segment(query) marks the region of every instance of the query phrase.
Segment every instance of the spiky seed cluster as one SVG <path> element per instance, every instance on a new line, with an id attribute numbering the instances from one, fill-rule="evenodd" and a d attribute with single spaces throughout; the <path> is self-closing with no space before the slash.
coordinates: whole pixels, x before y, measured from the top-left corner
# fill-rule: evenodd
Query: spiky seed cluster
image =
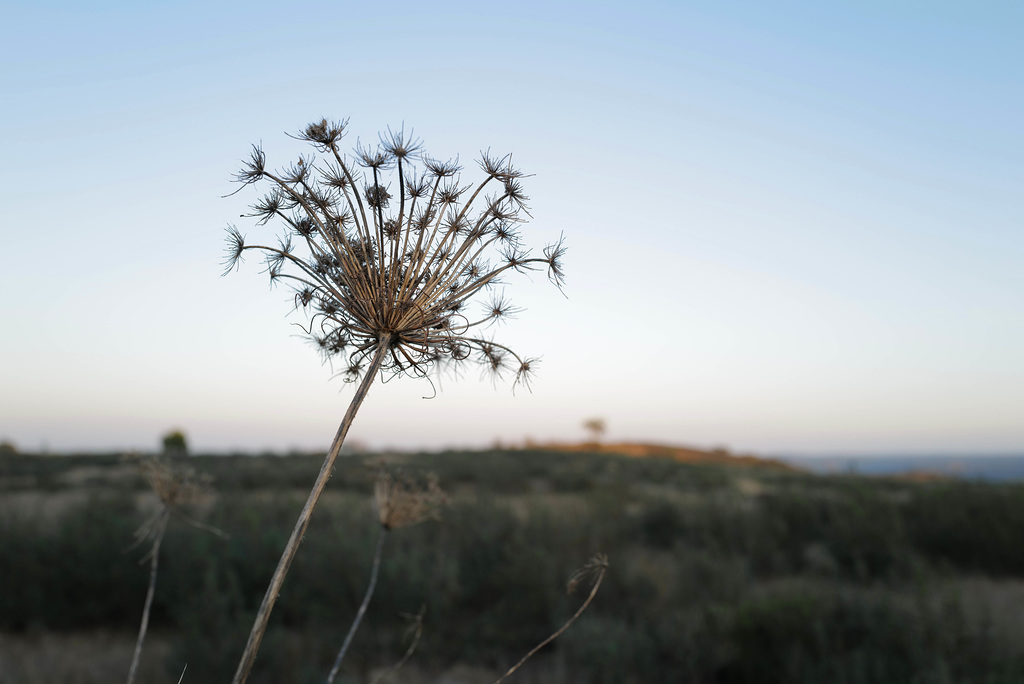
<path id="1" fill-rule="evenodd" d="M 140 470 L 150 486 L 161 502 L 170 508 L 197 502 L 209 488 L 209 481 L 197 475 L 193 470 L 174 466 L 159 458 L 152 457 L 141 460 L 139 464 Z"/>
<path id="2" fill-rule="evenodd" d="M 246 214 L 261 225 L 278 218 L 286 227 L 277 245 L 249 244 L 236 228 L 229 228 L 226 273 L 250 250 L 262 251 L 271 282 L 287 282 L 294 290 L 294 305 L 309 315 L 307 331 L 326 360 L 343 359 L 342 374 L 350 381 L 358 378 L 365 363 L 382 343 L 388 345 L 383 370 L 422 377 L 439 365 L 476 362 L 496 374 L 514 369 L 516 383 L 528 384 L 536 359 L 524 358 L 478 331 L 519 311 L 496 292 L 479 315 L 468 312 L 471 303 L 480 292 L 498 285 L 506 272 L 545 269 L 557 287 L 563 284 L 562 258 L 566 250 L 561 239 L 536 256 L 523 246 L 517 229 L 529 212 L 521 184 L 523 174 L 512 166 L 510 156 L 498 158 L 484 152 L 478 162 L 484 179 L 475 184 L 463 184 L 459 162 L 435 160 L 422 152 L 421 143 L 401 130 L 384 133 L 375 148 L 357 144 L 352 157 L 339 149 L 348 121 L 330 122 L 325 119 L 308 126 L 295 137 L 309 143 L 326 158 L 302 157 L 285 169 L 270 171 L 262 148 L 254 146 L 251 157 L 235 178 L 244 185 L 267 184 L 270 190 Z"/>
<path id="3" fill-rule="evenodd" d="M 609 564 L 607 556 L 602 553 L 597 553 L 585 564 L 574 572 L 571 576 L 567 584 L 567 593 L 571 594 L 575 592 L 580 586 L 593 578 L 595 580 L 602 575 L 607 569 Z"/>
<path id="4" fill-rule="evenodd" d="M 382 468 L 378 473 L 375 484 L 375 501 L 380 523 L 384 529 L 390 530 L 413 525 L 428 519 L 437 519 L 440 514 L 440 509 L 446 501 L 446 495 L 440 487 L 436 477 L 432 475 L 416 478 L 406 473 L 395 472 Z"/>

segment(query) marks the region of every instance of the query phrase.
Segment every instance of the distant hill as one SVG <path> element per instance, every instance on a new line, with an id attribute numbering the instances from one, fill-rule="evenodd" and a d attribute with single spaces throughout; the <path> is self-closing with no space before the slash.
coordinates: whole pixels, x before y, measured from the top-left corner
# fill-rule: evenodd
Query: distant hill
<path id="1" fill-rule="evenodd" d="M 683 463 L 717 464 L 731 466 L 765 468 L 795 472 L 802 470 L 791 464 L 778 460 L 763 458 L 747 454 L 737 455 L 724 449 L 700 450 L 695 448 L 631 442 L 605 443 L 586 442 L 573 444 L 553 443 L 545 444 L 539 447 L 545 450 L 574 453 L 582 452 L 611 454 L 639 458 L 661 458 Z"/>

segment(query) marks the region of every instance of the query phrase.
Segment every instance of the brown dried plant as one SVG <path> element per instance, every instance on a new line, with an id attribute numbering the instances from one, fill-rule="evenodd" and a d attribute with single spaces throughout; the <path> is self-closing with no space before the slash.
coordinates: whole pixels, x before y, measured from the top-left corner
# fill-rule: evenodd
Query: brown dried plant
<path id="1" fill-rule="evenodd" d="M 426 520 L 439 518 L 441 509 L 447 499 L 435 476 L 431 475 L 416 477 L 409 473 L 398 472 L 382 467 L 378 473 L 375 484 L 374 499 L 381 528 L 375 549 L 369 585 L 348 633 L 338 653 L 327 678 L 327 684 L 332 684 L 368 607 L 376 586 L 385 538 L 391 530 L 411 526 Z"/>
<path id="2" fill-rule="evenodd" d="M 209 479 L 198 476 L 194 470 L 175 466 L 171 464 L 166 460 L 156 457 L 147 457 L 139 461 L 139 470 L 153 491 L 165 507 L 172 509 L 182 505 L 196 503 L 209 488 Z"/>
<path id="3" fill-rule="evenodd" d="M 204 524 L 185 514 L 179 507 L 198 502 L 209 490 L 210 480 L 197 475 L 193 469 L 174 466 L 159 457 L 147 457 L 140 460 L 139 469 L 160 502 L 158 510 L 135 531 L 135 541 L 128 549 L 134 548 L 147 540 L 151 540 L 150 550 L 140 559 L 140 563 L 150 561 L 150 578 L 136 645 L 126 683 L 132 684 L 136 675 L 144 642 L 147 634 L 150 612 L 154 596 L 158 569 L 160 547 L 171 515 L 177 515 L 193 526 L 223 537 L 228 536 L 219 529 Z"/>
<path id="4" fill-rule="evenodd" d="M 426 610 L 425 603 L 417 614 L 400 613 L 400 616 L 409 622 L 404 638 L 409 640 L 410 644 L 400 659 L 394 664 L 385 670 L 380 672 L 371 680 L 370 684 L 379 684 L 396 673 L 407 663 L 419 644 L 423 631 L 423 621 Z"/>
<path id="5" fill-rule="evenodd" d="M 583 566 L 574 572 L 567 583 L 567 593 L 572 594 L 587 581 L 592 581 L 591 591 L 583 603 L 571 617 L 556 631 L 532 649 L 519 661 L 505 672 L 494 684 L 499 684 L 513 674 L 532 656 L 563 634 L 582 614 L 589 606 L 593 600 L 607 572 L 608 566 L 608 559 L 603 553 L 599 553 L 594 556 Z"/>
<path id="6" fill-rule="evenodd" d="M 437 370 L 475 363 L 496 376 L 512 371 L 514 385 L 528 386 L 538 360 L 517 354 L 482 331 L 518 312 L 498 287 L 508 275 L 543 269 L 557 286 L 562 286 L 565 246 L 561 239 L 534 256 L 523 244 L 518 229 L 529 215 L 522 181 L 526 176 L 512 165 L 511 155 L 499 157 L 484 151 L 478 162 L 482 181 L 465 183 L 458 160 L 441 161 L 424 154 L 421 143 L 403 130 L 382 133 L 376 146 L 357 144 L 351 157 L 340 148 L 348 123 L 323 120 L 309 125 L 293 137 L 308 143 L 324 157 L 303 156 L 278 171 L 269 169 L 264 151 L 257 145 L 235 179 L 244 186 L 259 185 L 269 188 L 248 214 L 259 225 L 278 220 L 285 230 L 276 243 L 250 244 L 234 226 L 229 229 L 226 274 L 251 250 L 262 255 L 270 282 L 291 287 L 294 306 L 309 317 L 304 329 L 326 361 L 339 364 L 340 376 L 359 384 L 269 584 L 232 684 L 246 682 L 278 594 L 354 417 L 376 375 L 425 377 Z M 470 310 L 475 301 L 483 307 L 476 315 Z"/>
<path id="7" fill-rule="evenodd" d="M 439 519 L 441 507 L 448 501 L 446 495 L 440 487 L 436 476 L 429 474 L 421 478 L 417 478 L 407 473 L 393 471 L 382 468 L 376 478 L 374 498 L 380 524 L 384 531 L 407 527 L 429 519 Z"/>

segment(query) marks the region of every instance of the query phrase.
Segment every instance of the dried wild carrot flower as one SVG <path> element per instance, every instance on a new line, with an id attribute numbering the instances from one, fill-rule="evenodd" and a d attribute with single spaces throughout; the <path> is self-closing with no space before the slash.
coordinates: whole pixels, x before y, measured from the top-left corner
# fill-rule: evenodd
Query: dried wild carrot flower
<path id="1" fill-rule="evenodd" d="M 191 469 L 173 465 L 160 458 L 148 457 L 139 461 L 139 469 L 160 501 L 159 509 L 135 531 L 135 541 L 128 550 L 150 539 L 151 547 L 139 563 L 150 561 L 150 577 L 140 626 L 126 684 L 133 684 L 137 671 L 148 628 L 150 612 L 154 596 L 162 541 L 172 514 L 176 514 L 190 524 L 223 537 L 228 537 L 223 531 L 200 522 L 184 514 L 178 507 L 196 502 L 208 491 L 210 482 L 208 478 L 200 477 Z"/>
<path id="2" fill-rule="evenodd" d="M 513 166 L 511 155 L 500 157 L 483 152 L 478 162 L 482 180 L 464 183 L 459 160 L 441 161 L 423 153 L 421 143 L 403 129 L 382 134 L 376 147 L 357 144 L 351 156 L 339 147 L 348 123 L 323 120 L 310 124 L 293 137 L 309 143 L 323 158 L 303 156 L 279 170 L 270 170 L 263 149 L 257 145 L 234 179 L 245 187 L 260 184 L 268 189 L 246 215 L 262 226 L 274 219 L 285 228 L 275 243 L 250 244 L 236 227 L 229 227 L 225 274 L 235 268 L 247 252 L 261 253 L 271 283 L 291 287 L 294 306 L 308 317 L 304 330 L 321 354 L 347 381 L 360 382 L 266 591 L 232 684 L 243 684 L 247 679 L 285 577 L 332 470 L 353 419 L 376 375 L 427 377 L 433 371 L 474 362 L 496 377 L 513 372 L 513 387 L 528 387 L 538 359 L 521 356 L 482 331 L 519 312 L 498 288 L 509 274 L 543 270 L 559 289 L 565 283 L 562 262 L 566 249 L 561 238 L 536 255 L 524 245 L 518 230 L 529 214 L 522 182 L 525 175 Z M 409 491 L 384 489 L 386 507 L 380 508 L 384 529 L 414 522 L 430 499 L 408 499 Z"/>
<path id="3" fill-rule="evenodd" d="M 198 476 L 192 469 L 176 467 L 159 458 L 149 457 L 140 461 L 139 468 L 147 482 L 163 504 L 170 508 L 193 503 L 199 500 L 209 486 L 209 479 Z"/>
<path id="4" fill-rule="evenodd" d="M 229 228 L 226 273 L 235 267 L 247 251 L 262 252 L 269 280 L 292 287 L 294 305 L 309 316 L 306 331 L 325 360 L 339 361 L 340 374 L 348 381 L 357 381 L 380 350 L 380 369 L 392 374 L 422 376 L 442 366 L 474 362 L 498 376 L 507 370 L 514 372 L 514 385 L 527 385 L 538 360 L 521 356 L 479 331 L 518 313 L 501 291 L 492 292 L 475 314 L 469 308 L 484 290 L 493 290 L 508 273 L 544 269 L 559 288 L 565 280 L 561 262 L 566 249 L 562 240 L 548 246 L 536 257 L 523 244 L 518 229 L 529 214 L 521 182 L 525 175 L 512 165 L 511 155 L 498 158 L 485 151 L 478 162 L 483 178 L 475 185 L 463 182 L 459 161 L 438 161 L 421 152 L 421 143 L 403 130 L 386 132 L 375 149 L 357 145 L 354 158 L 343 154 L 339 146 L 348 123 L 324 120 L 311 124 L 294 137 L 308 142 L 326 158 L 304 157 L 277 172 L 268 169 L 264 152 L 257 145 L 236 179 L 244 185 L 267 183 L 270 190 L 245 214 L 261 225 L 278 219 L 286 229 L 276 244 L 249 244 L 236 227 Z"/>
<path id="5" fill-rule="evenodd" d="M 446 496 L 439 486 L 435 476 L 427 475 L 416 477 L 409 473 L 392 471 L 382 466 L 378 473 L 375 484 L 375 502 L 381 526 L 373 558 L 370 581 L 364 597 L 326 680 L 327 684 L 332 684 L 364 616 L 374 592 L 377 582 L 385 538 L 391 530 L 411 526 L 428 519 L 439 518 L 440 507 L 446 502 Z"/>
<path id="6" fill-rule="evenodd" d="M 398 473 L 382 469 L 378 475 L 375 485 L 375 502 L 381 526 L 387 530 L 410 526 L 429 519 L 439 519 L 440 509 L 446 501 L 446 495 L 440 487 L 435 476 L 426 476 L 423 481 L 418 481 L 408 474 Z"/>
<path id="7" fill-rule="evenodd" d="M 608 566 L 608 560 L 606 555 L 602 553 L 597 553 L 582 566 L 574 572 L 567 583 L 567 594 L 573 594 L 584 583 L 592 578 L 602 577 Z"/>
<path id="8" fill-rule="evenodd" d="M 559 629 L 542 641 L 505 672 L 494 684 L 500 684 L 524 665 L 523 664 L 539 651 L 563 634 L 583 613 L 587 609 L 594 599 L 608 570 L 609 563 L 606 554 L 598 553 L 572 574 L 567 585 L 567 593 L 572 594 L 586 581 L 592 581 L 590 593 L 578 609 Z"/>

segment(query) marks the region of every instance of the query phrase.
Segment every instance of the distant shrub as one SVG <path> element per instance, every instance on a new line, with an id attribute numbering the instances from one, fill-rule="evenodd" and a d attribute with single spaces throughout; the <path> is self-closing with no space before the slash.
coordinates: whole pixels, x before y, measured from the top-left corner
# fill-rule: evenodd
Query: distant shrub
<path id="1" fill-rule="evenodd" d="M 657 548 L 669 549 L 681 535 L 685 528 L 681 518 L 681 514 L 676 507 L 667 502 L 659 502 L 646 509 L 641 516 L 640 524 L 643 538 L 647 545 Z"/>
<path id="2" fill-rule="evenodd" d="M 186 435 L 180 430 L 172 430 L 164 435 L 161 439 L 163 452 L 169 455 L 186 455 L 188 452 L 188 448 Z"/>
<path id="3" fill-rule="evenodd" d="M 582 621 L 576 630 L 567 634 L 564 648 L 573 662 L 582 664 L 588 682 L 596 684 L 646 684 L 653 681 L 671 681 L 659 666 L 660 654 L 656 642 L 647 631 L 647 625 L 634 623 L 612 616 L 602 616 Z"/>
<path id="4" fill-rule="evenodd" d="M 11 516 L 0 517 L 0 576 L 8 590 L 0 592 L 0 630 L 18 631 L 32 628 L 87 629 L 99 626 L 135 629 L 147 583 L 147 570 L 128 559 L 122 552 L 130 542 L 137 523 L 134 502 L 128 494 L 93 498 L 62 515 L 55 526 Z"/>
<path id="5" fill-rule="evenodd" d="M 725 636 L 736 650 L 734 658 L 723 667 L 719 681 L 731 684 L 768 684 L 798 682 L 809 684 L 931 681 L 940 682 L 1014 682 L 1024 674 L 1019 654 L 995 648 L 985 627 L 968 619 L 968 608 L 952 593 L 937 601 L 889 590 L 839 589 L 826 585 L 797 582 L 739 604 Z"/>
<path id="6" fill-rule="evenodd" d="M 911 541 L 923 554 L 956 569 L 998 576 L 1024 576 L 1024 484 L 997 485 L 959 482 L 924 488 L 915 495 L 905 509 L 906 524 Z"/>

